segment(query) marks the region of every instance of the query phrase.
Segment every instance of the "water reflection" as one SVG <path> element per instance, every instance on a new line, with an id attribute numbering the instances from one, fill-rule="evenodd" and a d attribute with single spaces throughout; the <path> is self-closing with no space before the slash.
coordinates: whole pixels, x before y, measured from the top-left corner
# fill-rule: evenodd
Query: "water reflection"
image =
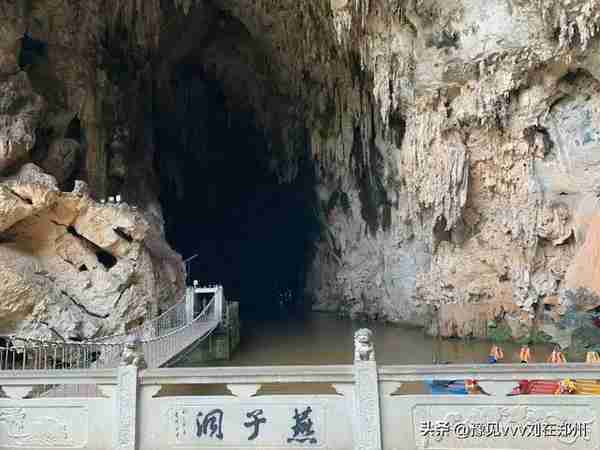
<path id="1" fill-rule="evenodd" d="M 431 364 L 434 360 L 458 363 L 486 363 L 491 342 L 476 340 L 440 340 L 426 335 L 423 330 L 388 324 L 356 321 L 340 318 L 332 314 L 310 313 L 303 317 L 283 318 L 264 320 L 249 319 L 244 321 L 242 331 L 242 342 L 230 361 L 202 363 L 192 354 L 179 366 L 219 366 L 335 364 L 350 364 L 353 358 L 353 334 L 358 328 L 367 327 L 373 330 L 377 360 L 379 364 Z M 515 343 L 503 343 L 505 358 L 502 362 L 509 363 L 519 363 L 519 345 Z M 532 358 L 531 362 L 545 362 L 552 349 L 546 345 L 531 345 Z"/>

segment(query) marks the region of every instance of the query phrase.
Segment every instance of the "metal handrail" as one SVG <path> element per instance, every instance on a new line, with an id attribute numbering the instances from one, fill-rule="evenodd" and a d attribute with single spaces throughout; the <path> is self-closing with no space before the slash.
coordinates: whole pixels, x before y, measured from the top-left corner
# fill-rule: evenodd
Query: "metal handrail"
<path id="1" fill-rule="evenodd" d="M 214 311 L 214 304 L 215 300 L 214 297 L 199 315 L 185 327 L 163 336 L 143 342 L 142 346 L 144 354 L 148 367 L 159 367 L 166 363 L 201 337 L 205 338 L 211 334 L 214 329 L 218 326 L 219 322 L 216 318 L 212 320 L 208 319 L 208 313 Z M 204 326 L 203 333 L 197 333 L 202 329 L 201 326 Z"/>
<path id="2" fill-rule="evenodd" d="M 82 369 L 91 367 L 93 363 L 109 355 L 116 355 L 121 353 L 121 344 L 116 344 L 51 341 L 46 341 L 38 339 L 11 337 L 13 345 L 9 347 L 0 347 L 0 369 L 8 370 L 45 369 Z"/>
<path id="3" fill-rule="evenodd" d="M 87 342 L 103 342 L 107 340 L 111 340 L 115 338 L 122 338 L 126 339 L 133 335 L 139 335 L 145 331 L 152 328 L 153 324 L 158 323 L 163 319 L 172 313 L 175 309 L 183 307 L 183 312 L 185 315 L 186 299 L 184 295 L 184 298 L 170 307 L 165 311 L 155 318 L 136 327 L 123 333 L 116 334 L 92 339 Z"/>
<path id="4" fill-rule="evenodd" d="M 207 314 L 209 308 L 212 308 L 215 300 L 214 301 L 214 297 L 206 306 L 200 314 L 189 323 L 183 326 L 164 335 L 155 337 L 156 338 L 151 338 L 146 340 L 142 340 L 142 343 L 149 343 L 157 341 L 170 336 L 180 331 L 185 328 L 189 327 L 198 321 L 204 318 Z"/>
<path id="5" fill-rule="evenodd" d="M 215 317 L 210 321 L 209 314 L 215 315 L 216 294 L 203 309 L 200 314 L 191 321 L 187 322 L 186 302 L 178 302 L 158 317 L 150 322 L 150 326 L 157 325 L 154 329 L 157 335 L 145 336 L 139 331 L 147 331 L 149 327 L 143 325 L 126 334 L 106 337 L 110 342 L 99 340 L 79 342 L 50 341 L 31 338 L 10 337 L 12 346 L 0 347 L 0 370 L 53 369 L 109 368 L 118 366 L 127 339 L 139 335 L 142 347 L 146 354 L 149 367 L 157 367 L 171 359 L 178 353 L 199 339 L 207 336 L 219 325 L 219 318 Z M 161 320 L 175 321 L 176 326 L 162 327 Z M 205 324 L 203 329 L 199 324 Z"/>

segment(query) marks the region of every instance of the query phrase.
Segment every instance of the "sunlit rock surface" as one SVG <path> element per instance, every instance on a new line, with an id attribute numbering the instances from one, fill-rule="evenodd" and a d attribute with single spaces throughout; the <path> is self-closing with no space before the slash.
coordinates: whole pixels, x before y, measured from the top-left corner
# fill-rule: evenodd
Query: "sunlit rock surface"
<path id="1" fill-rule="evenodd" d="M 181 257 L 173 252 L 141 214 L 126 204 L 99 204 L 86 195 L 59 191 L 54 178 L 45 174 L 35 165 L 26 163 L 17 174 L 0 182 L 2 220 L 0 230 L 0 300 L 1 332 L 57 339 L 62 338 L 85 339 L 108 333 L 117 333 L 153 314 L 182 295 L 183 277 Z"/>
<path id="2" fill-rule="evenodd" d="M 154 157 L 161 154 L 162 170 L 176 185 L 181 177 L 169 162 L 177 158 L 177 148 L 165 153 L 154 139 L 148 111 L 159 108 L 173 115 L 179 106 L 170 81 L 178 64 L 192 62 L 221 82 L 231 104 L 251 111 L 273 146 L 265 158 L 283 184 L 296 177 L 300 159 L 308 154 L 314 161 L 321 231 L 304 290 L 317 309 L 423 325 L 434 334 L 483 337 L 500 329 L 515 337 L 528 336 L 534 328 L 561 339 L 580 325 L 563 319 L 571 311 L 594 309 L 600 292 L 592 267 L 597 249 L 600 136 L 597 126 L 600 110 L 599 2 L 590 0 L 483 1 L 479 0 L 215 0 L 212 5 L 192 0 L 167 2 L 122 0 L 65 2 L 42 0 L 25 9 L 11 2 L 0 22 L 0 64 L 0 133 L 0 171 L 31 160 L 58 178 L 62 191 L 77 177 L 90 183 L 90 200 L 49 188 L 13 188 L 6 182 L 0 185 L 0 225 L 5 235 L 0 250 L 7 265 L 2 323 L 30 329 L 37 319 L 64 334 L 80 326 L 86 336 L 117 323 L 87 314 L 140 317 L 157 296 L 158 275 L 176 289 L 181 281 L 176 263 L 158 270 L 150 248 L 150 229 L 161 243 L 162 218 Z M 137 222 L 138 213 L 93 201 L 119 191 L 142 211 L 148 223 Z M 118 261 L 109 271 L 93 253 L 99 247 Z M 66 154 L 64 167 L 55 168 L 56 156 Z M 107 219 L 121 231 L 98 222 Z M 28 41 L 19 41 L 28 29 Z"/>

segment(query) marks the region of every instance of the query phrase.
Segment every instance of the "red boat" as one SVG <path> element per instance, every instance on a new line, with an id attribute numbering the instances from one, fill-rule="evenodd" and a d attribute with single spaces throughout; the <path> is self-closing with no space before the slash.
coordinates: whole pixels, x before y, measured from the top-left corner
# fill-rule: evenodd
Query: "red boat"
<path id="1" fill-rule="evenodd" d="M 557 393 L 559 386 L 559 381 L 545 380 L 521 380 L 518 386 L 514 388 L 510 395 L 553 395 Z"/>

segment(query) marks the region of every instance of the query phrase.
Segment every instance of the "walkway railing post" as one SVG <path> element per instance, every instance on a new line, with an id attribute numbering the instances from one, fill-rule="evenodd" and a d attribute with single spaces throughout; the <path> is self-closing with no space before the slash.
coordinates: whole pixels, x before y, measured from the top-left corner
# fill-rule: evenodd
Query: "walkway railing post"
<path id="1" fill-rule="evenodd" d="M 382 446 L 378 375 L 371 330 L 364 328 L 355 332 L 354 339 L 354 352 L 355 408 L 355 450 L 381 450 Z"/>
<path id="2" fill-rule="evenodd" d="M 217 289 L 215 293 L 215 305 L 214 309 L 215 313 L 215 319 L 219 321 L 219 322 L 222 320 L 223 316 L 223 287 L 221 286 L 217 286 Z"/>
<path id="3" fill-rule="evenodd" d="M 114 450 L 137 450 L 137 435 L 136 431 L 137 413 L 138 371 L 147 367 L 146 366 L 139 337 L 136 337 L 126 344 L 121 357 L 121 361 L 118 371 L 118 387 L 116 397 L 116 416 L 117 423 Z"/>
<path id="4" fill-rule="evenodd" d="M 193 319 L 194 310 L 195 288 L 196 287 L 186 287 L 186 323 L 191 323 Z"/>

